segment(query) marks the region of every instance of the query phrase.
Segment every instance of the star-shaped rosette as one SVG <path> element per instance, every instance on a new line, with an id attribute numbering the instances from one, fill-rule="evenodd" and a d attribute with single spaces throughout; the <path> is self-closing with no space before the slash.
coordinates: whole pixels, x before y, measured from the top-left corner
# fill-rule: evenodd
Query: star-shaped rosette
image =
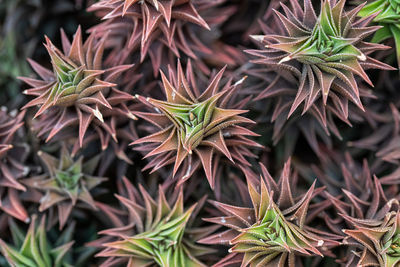
<path id="1" fill-rule="evenodd" d="M 22 108 L 37 107 L 38 110 L 34 116 L 37 120 L 34 127 L 38 133 L 39 138 L 45 136 L 47 142 L 60 133 L 65 134 L 73 129 L 72 136 L 76 136 L 75 128 L 70 126 L 77 126 L 79 147 L 82 147 L 87 130 L 91 127 L 95 131 L 101 131 L 103 136 L 109 136 L 116 141 L 116 135 L 112 119 L 106 119 L 104 115 L 115 108 L 126 105 L 128 101 L 133 100 L 133 96 L 116 89 L 116 81 L 121 74 L 133 65 L 122 65 L 106 69 L 102 69 L 102 60 L 106 35 L 100 40 L 96 40 L 93 34 L 83 43 L 80 26 L 74 36 L 71 44 L 63 31 L 61 32 L 63 51 L 55 47 L 47 37 L 45 46 L 50 56 L 53 70 L 48 70 L 32 60 L 28 60 L 36 73 L 40 76 L 41 80 L 24 77 L 20 79 L 33 87 L 23 92 L 36 97 Z M 129 117 L 129 110 L 126 110 L 126 116 Z"/>
<path id="2" fill-rule="evenodd" d="M 92 176 L 98 166 L 99 160 L 99 155 L 89 160 L 84 160 L 83 156 L 76 158 L 72 157 L 66 146 L 62 146 L 59 159 L 49 154 L 39 150 L 38 154 L 44 167 L 44 173 L 39 175 L 26 178 L 21 182 L 30 190 L 36 190 L 43 193 L 42 197 L 39 200 L 39 212 L 43 212 L 53 207 L 58 208 L 51 214 L 58 214 L 58 220 L 61 230 L 70 216 L 72 209 L 80 202 L 85 203 L 90 209 L 97 210 L 96 204 L 91 195 L 90 191 L 101 183 L 107 179 L 103 177 Z M 53 217 L 48 219 L 53 222 Z"/>
<path id="3" fill-rule="evenodd" d="M 226 64 L 232 67 L 237 65 L 245 60 L 240 50 L 223 42 L 220 38 L 219 27 L 233 15 L 237 8 L 234 4 L 224 0 L 183 0 L 162 1 L 156 0 L 152 1 L 123 1 L 103 0 L 93 5 L 89 10 L 95 12 L 97 16 L 102 17 L 104 21 L 88 31 L 96 31 L 99 36 L 109 32 L 113 37 L 108 44 L 112 55 L 106 61 L 113 65 L 120 64 L 127 62 L 135 62 L 139 60 L 142 65 L 146 58 L 150 59 L 154 77 L 159 74 L 159 70 L 163 65 L 174 64 L 176 59 L 185 56 L 192 58 L 194 63 L 203 73 L 210 74 L 212 67 L 220 67 Z"/>
<path id="4" fill-rule="evenodd" d="M 307 226 L 307 216 L 312 198 L 316 195 L 321 193 L 321 189 L 315 189 L 315 181 L 311 186 L 308 191 L 301 195 L 294 197 L 295 189 L 290 178 L 293 175 L 290 170 L 290 160 L 286 163 L 278 181 L 274 180 L 263 165 L 261 178 L 256 184 L 248 180 L 248 192 L 251 202 L 248 207 L 235 206 L 215 201 L 211 202 L 223 216 L 203 219 L 211 223 L 224 226 L 227 230 L 213 234 L 199 241 L 204 244 L 219 244 L 231 246 L 228 255 L 214 266 L 230 266 L 230 264 L 240 264 L 240 266 L 298 266 L 300 257 L 315 256 L 323 256 L 330 246 L 334 246 L 339 243 L 330 239 L 329 234 Z"/>
<path id="5" fill-rule="evenodd" d="M 283 13 L 275 10 L 277 24 L 273 19 L 269 21 L 273 26 L 267 25 L 269 31 L 264 35 L 252 36 L 264 48 L 247 52 L 256 57 L 252 62 L 275 71 L 291 81 L 296 81 L 295 93 L 289 93 L 295 96 L 289 105 L 288 119 L 297 109 L 303 108 L 301 114 L 316 110 L 321 113 L 320 118 L 329 111 L 346 120 L 349 112 L 348 108 L 349 102 L 354 103 L 359 109 L 364 110 L 360 96 L 359 82 L 355 78 L 359 77 L 372 87 L 373 85 L 365 70 L 370 69 L 393 70 L 394 68 L 369 56 L 372 52 L 390 48 L 384 45 L 363 41 L 370 35 L 378 30 L 380 26 L 368 26 L 377 14 L 362 19 L 356 18 L 363 5 L 347 11 L 344 8 L 346 0 L 322 1 L 319 15 L 318 16 L 310 0 L 304 0 L 303 5 L 296 1 L 290 1 L 291 9 L 282 3 Z M 262 94 L 267 92 L 271 88 L 267 87 Z M 289 94 L 288 92 L 282 91 L 278 94 Z"/>
<path id="6" fill-rule="evenodd" d="M 175 176 L 181 167 L 182 171 L 176 177 L 180 177 L 180 182 L 187 180 L 200 164 L 202 165 L 210 186 L 214 188 L 215 172 L 215 167 L 214 161 L 223 155 L 231 161 L 239 164 L 250 165 L 244 156 L 255 156 L 249 151 L 249 147 L 261 147 L 256 143 L 245 136 L 256 136 L 254 132 L 238 125 L 243 124 L 253 124 L 251 120 L 241 116 L 247 110 L 229 108 L 230 101 L 242 80 L 233 85 L 228 83 L 220 90 L 219 85 L 224 73 L 224 69 L 217 73 L 205 89 L 198 87 L 190 63 L 185 76 L 180 63 L 178 63 L 178 69 L 175 73 L 170 68 L 169 79 L 161 72 L 163 87 L 167 100 L 159 100 L 148 97 L 137 96 L 138 100 L 151 107 L 153 112 L 134 112 L 135 115 L 146 120 L 158 128 L 156 132 L 134 141 L 132 145 L 150 144 L 136 148 L 148 152 L 144 158 L 153 157 L 145 168 L 152 168 L 156 170 L 169 164 L 174 164 L 172 175 Z"/>
<path id="7" fill-rule="evenodd" d="M 355 240 L 362 245 L 362 251 L 355 252 L 358 257 L 358 261 L 357 266 L 386 266 L 394 267 L 399 265 L 400 261 L 400 211 L 396 212 L 392 211 L 385 216 L 382 220 L 361 220 L 353 219 L 351 220 L 355 226 L 355 229 L 348 229 L 344 230 L 344 233 Z"/>
<path id="8" fill-rule="evenodd" d="M 141 185 L 138 190 L 133 187 L 131 183 L 124 177 L 124 184 L 125 188 L 128 193 L 127 197 L 116 195 L 128 212 L 128 224 L 120 227 L 102 231 L 101 233 L 111 238 L 116 239 L 116 241 L 108 242 L 103 244 L 104 250 L 100 252 L 97 256 L 102 257 L 108 257 L 101 267 L 114 266 L 117 264 L 126 264 L 129 266 L 175 266 L 179 267 L 194 266 L 207 266 L 197 258 L 202 258 L 206 255 L 215 252 L 212 248 L 196 244 L 196 241 L 215 230 L 215 226 L 207 227 L 193 227 L 193 218 L 199 211 L 200 206 L 196 203 L 186 210 L 184 207 L 184 202 L 182 189 L 178 194 L 177 198 L 169 195 L 165 195 L 164 190 L 161 185 L 158 191 L 158 195 L 156 199 L 152 198 L 150 194 Z M 199 200 L 203 204 L 205 199 Z"/>
<path id="9" fill-rule="evenodd" d="M 169 46 L 173 46 L 174 36 L 182 34 L 181 30 L 182 24 L 186 22 L 196 24 L 206 29 L 210 29 L 208 25 L 196 10 L 196 1 L 186 0 L 182 1 L 178 0 L 167 1 L 151 0 L 140 1 L 136 0 L 105 0 L 97 2 L 88 10 L 93 11 L 98 11 L 105 14 L 102 19 L 107 20 L 122 17 L 126 17 L 131 18 L 134 25 L 132 33 L 130 37 L 130 47 L 134 47 L 140 45 L 141 56 L 142 62 L 146 55 L 151 43 L 161 36 L 164 36 Z"/>

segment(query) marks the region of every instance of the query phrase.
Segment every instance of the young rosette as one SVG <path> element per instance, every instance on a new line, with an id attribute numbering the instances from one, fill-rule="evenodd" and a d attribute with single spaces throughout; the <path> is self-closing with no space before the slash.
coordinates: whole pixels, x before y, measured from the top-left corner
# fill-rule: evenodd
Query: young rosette
<path id="1" fill-rule="evenodd" d="M 356 19 L 363 4 L 351 10 L 344 10 L 345 0 L 322 1 L 319 15 L 317 16 L 311 0 L 304 0 L 303 6 L 297 1 L 290 1 L 292 9 L 282 4 L 284 14 L 275 10 L 278 24 L 268 25 L 270 34 L 253 36 L 255 40 L 266 48 L 247 51 L 256 57 L 252 62 L 275 70 L 291 81 L 298 81 L 296 96 L 290 105 L 289 117 L 302 105 L 302 114 L 306 113 L 312 106 L 323 106 L 322 117 L 328 104 L 334 107 L 342 117 L 347 118 L 348 113 L 347 108 L 349 100 L 363 110 L 363 106 L 360 99 L 359 85 L 356 80 L 356 76 L 360 77 L 371 86 L 374 86 L 364 70 L 372 68 L 386 70 L 393 70 L 393 68 L 368 56 L 371 52 L 389 48 L 383 45 L 365 42 L 365 38 L 378 30 L 380 26 L 368 26 L 375 16 L 370 16 L 363 19 Z"/>
<path id="2" fill-rule="evenodd" d="M 71 44 L 63 31 L 61 31 L 63 51 L 55 47 L 47 37 L 45 46 L 50 56 L 53 70 L 48 70 L 32 60 L 28 61 L 42 80 L 24 77 L 20 79 L 33 87 L 24 91 L 24 93 L 36 97 L 22 108 L 36 107 L 40 108 L 33 118 L 38 118 L 37 129 L 39 137 L 47 135 L 46 142 L 51 139 L 62 130 L 67 131 L 75 128 L 71 126 L 79 125 L 78 135 L 74 131 L 72 136 L 78 136 L 79 145 L 82 147 L 84 137 L 90 125 L 97 129 L 101 129 L 104 135 L 116 138 L 112 120 L 105 120 L 102 114 L 111 111 L 115 106 L 133 99 L 130 95 L 115 88 L 116 84 L 114 83 L 121 73 L 131 67 L 131 65 L 122 65 L 102 70 L 102 58 L 104 50 L 104 42 L 108 36 L 104 36 L 101 40 L 96 40 L 93 34 L 83 43 L 81 29 L 79 26 Z"/>
<path id="3" fill-rule="evenodd" d="M 230 245 L 229 254 L 214 266 L 302 266 L 298 256 L 322 256 L 324 251 L 333 243 L 324 236 L 320 236 L 323 232 L 316 231 L 306 225 L 308 211 L 311 199 L 322 191 L 314 190 L 315 182 L 307 192 L 299 196 L 294 196 L 293 183 L 290 179 L 290 160 L 285 165 L 280 178 L 277 182 L 271 177 L 266 168 L 262 166 L 263 174 L 258 184 L 248 181 L 248 193 L 251 200 L 250 207 L 238 207 L 219 202 L 211 202 L 224 216 L 204 219 L 209 222 L 224 226 L 229 229 L 209 236 L 199 241 L 200 243 Z"/>
<path id="4" fill-rule="evenodd" d="M 254 132 L 239 125 L 240 124 L 251 124 L 255 122 L 240 115 L 248 111 L 235 108 L 235 104 L 231 102 L 235 97 L 235 93 L 243 79 L 233 85 L 228 82 L 220 91 L 219 84 L 225 69 L 218 72 L 209 84 L 207 88 L 198 86 L 201 83 L 196 83 L 190 63 L 189 62 L 186 77 L 180 63 L 178 63 L 177 73 L 170 69 L 169 79 L 161 72 L 163 87 L 166 97 L 165 101 L 137 96 L 138 100 L 151 107 L 151 112 L 134 112 L 135 115 L 146 120 L 157 127 L 154 133 L 136 140 L 131 144 L 135 145 L 150 143 L 136 148 L 148 152 L 145 158 L 153 157 L 145 168 L 153 168 L 153 171 L 174 162 L 173 175 L 182 182 L 188 179 L 198 166 L 202 165 L 210 186 L 214 188 L 216 164 L 222 154 L 231 161 L 246 166 L 250 165 L 245 156 L 254 156 L 248 148 L 261 146 L 245 136 L 257 136 Z M 229 110 L 228 106 L 234 107 Z M 181 171 L 177 174 L 179 168 Z"/>
<path id="5" fill-rule="evenodd" d="M 39 211 L 42 212 L 54 206 L 58 209 L 49 214 L 58 214 L 59 229 L 63 228 L 69 217 L 73 208 L 80 202 L 84 203 L 93 210 L 98 210 L 90 193 L 90 191 L 107 179 L 103 177 L 93 176 L 99 161 L 99 155 L 89 160 L 84 160 L 83 156 L 76 158 L 72 157 L 66 146 L 62 146 L 59 159 L 39 150 L 38 155 L 44 168 L 43 173 L 20 181 L 30 190 L 36 190 L 42 193 L 42 197 L 39 200 L 40 204 Z M 49 218 L 52 223 L 54 218 Z"/>
<path id="6" fill-rule="evenodd" d="M 59 236 L 58 240 L 52 242 L 48 239 L 45 227 L 46 218 L 42 217 L 39 225 L 36 225 L 36 216 L 33 216 L 28 232 L 24 233 L 12 220 L 10 223 L 10 228 L 14 243 L 13 245 L 8 244 L 4 241 L 0 239 L 0 248 L 2 253 L 6 258 L 7 262 L 13 267 L 73 267 L 66 259 L 66 255 L 73 245 L 74 241 L 64 240 L 70 237 L 68 233 L 74 225 L 73 224 L 61 234 Z"/>
<path id="7" fill-rule="evenodd" d="M 100 266 L 118 266 L 124 264 L 134 267 L 145 266 L 160 266 L 164 267 L 173 266 L 178 267 L 207 266 L 197 258 L 201 257 L 215 251 L 210 248 L 196 244 L 196 241 L 214 231 L 216 227 L 192 227 L 193 218 L 198 212 L 200 207 L 196 204 L 185 210 L 182 190 L 179 193 L 178 198 L 168 198 L 168 201 L 160 185 L 157 200 L 154 200 L 144 188 L 140 186 L 140 193 L 130 185 L 128 189 L 129 197 L 124 197 L 117 195 L 117 197 L 129 212 L 129 225 L 100 232 L 118 240 L 104 244 L 105 249 L 96 256 L 109 258 Z"/>
<path id="8" fill-rule="evenodd" d="M 372 42 L 380 43 L 388 39 L 393 39 L 395 43 L 395 47 L 397 56 L 397 61 L 399 65 L 400 59 L 400 2 L 397 0 L 371 0 L 373 1 L 368 1 L 366 5 L 362 8 L 358 14 L 358 16 L 363 17 L 368 17 L 372 15 L 374 16 L 373 22 L 377 23 L 379 25 L 383 27 L 376 31 L 372 39 Z"/>
<path id="9" fill-rule="evenodd" d="M 173 0 L 169 1 L 151 0 L 146 0 L 142 1 L 136 0 L 103 0 L 92 5 L 88 11 L 95 11 L 102 15 L 106 22 L 94 28 L 102 28 L 114 25 L 114 27 L 122 23 L 117 19 L 122 18 L 129 18 L 129 24 L 133 25 L 127 49 L 140 46 L 141 58 L 141 62 L 145 58 L 152 43 L 158 40 L 165 44 L 178 55 L 178 48 L 184 51 L 191 56 L 193 56 L 192 46 L 188 45 L 187 42 L 198 38 L 189 33 L 186 37 L 183 27 L 186 23 L 198 25 L 206 29 L 211 30 L 206 21 L 199 15 L 197 8 L 204 5 L 208 8 L 218 5 L 222 1 L 211 1 L 207 0 L 195 1 L 189 0 L 179 1 Z"/>
<path id="10" fill-rule="evenodd" d="M 399 266 L 400 262 L 400 212 L 393 211 L 386 214 L 382 220 L 360 220 L 354 219 L 350 221 L 354 224 L 355 229 L 348 229 L 344 230 L 344 233 L 355 240 L 360 244 L 361 244 L 362 250 L 358 250 L 354 253 L 358 256 L 358 261 L 357 266 L 379 266 L 392 267 Z"/>
<path id="11" fill-rule="evenodd" d="M 26 188 L 20 183 L 20 179 L 29 173 L 29 168 L 24 163 L 28 155 L 29 149 L 18 136 L 18 132 L 22 130 L 24 124 L 23 119 L 26 112 L 21 112 L 13 111 L 9 112 L 5 106 L 0 109 L 0 209 L 9 215 L 22 221 L 29 222 L 29 216 L 20 199 L 20 191 L 26 191 Z"/>
<path id="12" fill-rule="evenodd" d="M 325 157 L 321 164 L 317 165 L 313 165 L 311 169 L 306 166 L 297 166 L 301 173 L 306 177 L 318 177 L 319 181 L 326 189 L 324 196 L 331 205 L 320 212 L 319 217 L 323 218 L 326 226 L 331 233 L 341 236 L 341 246 L 335 252 L 337 260 L 335 261 L 345 266 L 398 266 L 396 265 L 384 265 L 377 255 L 373 256 L 375 252 L 373 243 L 378 247 L 383 248 L 374 238 L 378 232 L 384 233 L 385 229 L 384 223 L 388 223 L 399 208 L 399 203 L 395 186 L 383 186 L 394 182 L 390 175 L 378 179 L 373 173 L 381 172 L 386 173 L 387 169 L 383 168 L 381 161 L 374 162 L 370 168 L 368 162 L 365 158 L 362 164 L 355 159 L 347 151 L 344 155 L 341 151 L 329 150 L 327 149 L 323 151 Z M 366 255 L 365 253 L 372 250 L 374 253 Z M 379 253 L 383 255 L 384 251 L 382 248 Z M 368 238 L 373 238 L 369 241 L 368 242 Z M 366 236 L 363 237 L 364 232 Z"/>

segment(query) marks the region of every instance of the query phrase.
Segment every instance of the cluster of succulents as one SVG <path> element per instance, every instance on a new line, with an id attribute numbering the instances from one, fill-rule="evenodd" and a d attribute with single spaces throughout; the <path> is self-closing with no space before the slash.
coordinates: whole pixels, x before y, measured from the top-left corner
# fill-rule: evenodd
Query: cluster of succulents
<path id="1" fill-rule="evenodd" d="M 400 102 L 398 65 L 400 61 L 400 0 L 283 0 L 56 0 L 2 0 L 0 7 L 0 267 L 139 266 L 185 267 L 198 266 L 375 266 L 390 267 L 400 266 Z"/>

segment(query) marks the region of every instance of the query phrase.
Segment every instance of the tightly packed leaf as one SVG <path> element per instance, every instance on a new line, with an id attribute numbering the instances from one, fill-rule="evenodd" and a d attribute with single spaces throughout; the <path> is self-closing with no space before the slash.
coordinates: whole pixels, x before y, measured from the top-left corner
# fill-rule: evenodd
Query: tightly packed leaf
<path id="1" fill-rule="evenodd" d="M 127 266 L 161 266 L 165 267 L 170 266 L 184 267 L 189 266 L 207 266 L 201 262 L 197 258 L 215 251 L 212 249 L 194 243 L 199 239 L 215 229 L 216 228 L 194 228 L 190 227 L 190 218 L 194 215 L 197 203 L 185 210 L 183 200 L 183 194 L 181 190 L 177 199 L 167 200 L 161 186 L 159 187 L 157 200 L 154 200 L 146 190 L 140 185 L 140 194 L 125 178 L 125 186 L 129 194 L 129 198 L 116 195 L 120 201 L 127 209 L 129 213 L 129 225 L 119 228 L 111 229 L 103 231 L 103 234 L 118 237 L 117 241 L 103 244 L 106 248 L 97 255 L 110 258 L 101 266 L 114 266 L 119 263 L 123 263 L 127 262 Z"/>
<path id="2" fill-rule="evenodd" d="M 219 84 L 224 74 L 224 69 L 218 72 L 206 88 L 199 88 L 194 80 L 194 74 L 189 64 L 186 77 L 179 62 L 178 69 L 175 73 L 170 68 L 169 81 L 161 71 L 164 92 L 167 99 L 164 101 L 137 96 L 140 101 L 154 108 L 155 113 L 135 112 L 134 114 L 150 122 L 160 130 L 155 133 L 137 140 L 131 144 L 153 143 L 144 149 L 151 151 L 144 157 L 156 156 L 146 165 L 156 170 L 174 162 L 173 175 L 174 177 L 181 165 L 183 165 L 183 171 L 177 176 L 183 181 L 187 180 L 201 163 L 211 187 L 214 187 L 215 176 L 215 158 L 214 154 L 222 154 L 232 161 L 237 161 L 241 164 L 250 165 L 243 155 L 252 155 L 247 147 L 251 146 L 256 147 L 256 143 L 245 137 L 257 135 L 255 133 L 238 125 L 253 123 L 252 121 L 240 115 L 246 112 L 246 110 L 226 108 L 230 97 L 234 94 L 242 80 L 232 86 L 229 82 L 220 91 Z"/>
<path id="3" fill-rule="evenodd" d="M 57 206 L 58 220 L 60 225 L 60 229 L 63 228 L 74 206 L 80 201 L 85 202 L 91 209 L 97 209 L 94 200 L 89 192 L 107 178 L 92 176 L 98 165 L 99 157 L 95 157 L 90 160 L 83 162 L 83 155 L 77 159 L 71 156 L 65 145 L 61 150 L 60 157 L 56 158 L 40 150 L 38 154 L 46 170 L 43 174 L 25 179 L 21 182 L 31 190 L 35 189 L 45 193 L 40 199 L 40 204 L 39 211 L 42 212 L 54 206 Z"/>
<path id="4" fill-rule="evenodd" d="M 287 79 L 297 81 L 297 89 L 296 96 L 290 105 L 290 109 L 287 116 L 290 117 L 299 107 L 303 106 L 302 115 L 312 108 L 319 113 L 319 117 L 326 118 L 326 112 L 327 106 L 341 118 L 348 119 L 348 100 L 357 105 L 360 109 L 364 109 L 360 97 L 359 86 L 356 80 L 356 75 L 372 86 L 372 82 L 364 70 L 372 68 L 389 70 L 393 68 L 368 56 L 372 52 L 388 48 L 383 45 L 365 42 L 365 38 L 380 28 L 376 26 L 367 26 L 374 16 L 369 16 L 364 19 L 357 19 L 357 15 L 362 7 L 362 5 L 348 11 L 344 11 L 345 0 L 335 1 L 322 1 L 320 13 L 318 17 L 310 0 L 304 0 L 303 8 L 297 1 L 290 1 L 292 9 L 282 4 L 284 14 L 278 11 L 275 12 L 278 18 L 278 25 L 272 25 L 278 29 L 268 29 L 272 34 L 252 36 L 267 48 L 260 50 L 250 50 L 249 53 L 258 57 L 253 62 L 274 69 Z M 268 86 L 266 90 L 272 89 Z"/>
<path id="5" fill-rule="evenodd" d="M 241 260 L 241 266 L 297 266 L 298 262 L 295 257 L 296 255 L 309 256 L 322 256 L 322 249 L 326 239 L 315 234 L 305 224 L 307 213 L 311 199 L 315 193 L 313 184 L 309 190 L 303 195 L 295 198 L 292 194 L 290 175 L 290 160 L 285 166 L 279 181 L 275 182 L 264 167 L 262 176 L 259 183 L 255 184 L 248 182 L 248 191 L 251 201 L 251 207 L 238 207 L 219 202 L 213 202 L 214 206 L 225 215 L 224 216 L 204 219 L 210 222 L 222 225 L 230 229 L 220 233 L 214 234 L 199 241 L 206 244 L 220 244 L 233 245 L 229 250 L 230 254 L 220 261 L 222 267 Z"/>
<path id="6" fill-rule="evenodd" d="M 64 238 L 69 236 L 61 234 L 56 242 L 49 242 L 45 227 L 46 217 L 42 217 L 40 224 L 36 226 L 36 219 L 35 215 L 32 219 L 28 232 L 25 234 L 21 231 L 15 223 L 12 223 L 11 229 L 14 241 L 14 245 L 9 245 L 0 239 L 0 248 L 2 253 L 6 258 L 9 264 L 13 267 L 68 267 L 72 266 L 65 258 L 66 254 L 71 248 L 74 242 L 74 241 L 65 242 Z M 66 233 L 72 229 L 66 229 L 64 233 Z"/>

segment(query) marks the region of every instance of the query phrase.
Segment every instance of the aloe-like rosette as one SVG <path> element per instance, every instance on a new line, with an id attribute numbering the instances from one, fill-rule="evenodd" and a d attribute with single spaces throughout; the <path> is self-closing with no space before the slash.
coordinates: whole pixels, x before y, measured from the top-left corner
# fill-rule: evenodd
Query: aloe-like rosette
<path id="1" fill-rule="evenodd" d="M 397 56 L 397 62 L 400 63 L 400 2 L 397 0 L 371 0 L 373 1 L 368 1 L 366 5 L 362 8 L 358 14 L 361 17 L 365 17 L 374 16 L 373 22 L 377 23 L 378 25 L 382 26 L 374 35 L 371 41 L 373 42 L 380 43 L 388 39 L 393 39 L 395 43 L 395 48 Z"/>
<path id="2" fill-rule="evenodd" d="M 21 82 L 17 80 L 17 76 L 22 76 L 29 75 L 30 69 L 26 61 L 26 57 L 31 57 L 40 50 L 38 47 L 39 44 L 37 35 L 42 32 L 41 26 L 46 25 L 53 25 L 50 27 L 46 28 L 46 33 L 52 37 L 62 23 L 60 17 L 66 18 L 66 15 L 74 11 L 73 4 L 62 0 L 56 0 L 52 1 L 46 0 L 2 0 L 0 7 L 0 60 L 2 63 L 0 67 L 0 103 L 10 105 L 8 104 L 15 101 L 19 104 L 22 99 L 20 98 Z M 75 23 L 77 15 L 73 18 L 69 17 L 69 23 Z M 42 6 L 46 6 L 46 11 L 45 13 Z"/>
<path id="3" fill-rule="evenodd" d="M 304 195 L 294 197 L 293 192 L 290 169 L 290 160 L 285 165 L 280 178 L 277 182 L 271 177 L 266 168 L 262 165 L 263 173 L 258 184 L 248 181 L 248 191 L 251 201 L 251 207 L 238 207 L 219 202 L 212 203 L 224 216 L 204 219 L 209 222 L 224 226 L 230 229 L 208 236 L 198 242 L 206 244 L 223 244 L 232 246 L 229 250 L 230 254 L 220 261 L 216 266 L 231 266 L 227 263 L 234 264 L 241 263 L 241 266 L 296 266 L 299 262 L 298 256 L 323 256 L 322 252 L 333 243 L 324 236 L 317 235 L 323 233 L 314 230 L 305 224 L 311 199 L 321 190 L 314 190 L 315 182 Z"/>
<path id="4" fill-rule="evenodd" d="M 118 264 L 126 264 L 133 267 L 146 266 L 161 266 L 165 267 L 170 266 L 182 267 L 191 266 L 207 266 L 197 258 L 215 252 L 210 248 L 196 244 L 196 241 L 215 230 L 215 227 L 211 227 L 193 228 L 191 219 L 198 211 L 197 203 L 187 209 L 184 208 L 183 194 L 181 189 L 177 199 L 166 197 L 161 186 L 159 187 L 158 196 L 156 200 L 152 198 L 148 192 L 141 186 L 139 187 L 140 193 L 125 179 L 125 188 L 128 192 L 128 197 L 116 196 L 129 212 L 129 218 L 128 225 L 100 232 L 117 240 L 103 244 L 105 249 L 96 256 L 109 257 L 101 266 L 115 266 Z"/>
<path id="5" fill-rule="evenodd" d="M 28 60 L 32 67 L 41 78 L 40 80 L 25 77 L 20 78 L 32 87 L 23 92 L 36 97 L 22 108 L 37 107 L 39 108 L 34 117 L 38 118 L 37 127 L 39 137 L 47 135 L 46 142 L 51 139 L 62 130 L 66 131 L 74 125 L 79 125 L 78 136 L 79 145 L 82 146 L 85 135 L 90 125 L 96 130 L 101 131 L 101 135 L 110 137 L 117 141 L 112 118 L 106 121 L 103 114 L 109 112 L 119 105 L 124 106 L 127 101 L 132 100 L 133 96 L 116 89 L 114 81 L 125 71 L 133 65 L 122 65 L 107 69 L 102 69 L 102 59 L 106 36 L 98 42 L 92 34 L 83 44 L 81 29 L 79 26 L 71 44 L 63 31 L 61 30 L 63 51 L 58 50 L 47 37 L 45 46 L 51 58 L 53 70 L 48 70 L 32 60 Z M 130 111 L 125 111 L 127 117 Z"/>
<path id="6" fill-rule="evenodd" d="M 202 0 L 198 1 L 186 0 L 173 0 L 169 1 L 151 0 L 140 1 L 136 0 L 102 0 L 90 7 L 88 11 L 94 11 L 102 15 L 104 20 L 107 20 L 105 25 L 101 25 L 100 28 L 109 24 L 119 24 L 112 23 L 113 18 L 116 22 L 121 18 L 128 18 L 129 23 L 133 25 L 131 34 L 129 38 L 129 43 L 128 48 L 134 48 L 140 46 L 141 58 L 141 62 L 145 58 L 152 43 L 158 39 L 160 39 L 171 49 L 178 55 L 178 50 L 183 51 L 190 56 L 194 56 L 193 48 L 202 48 L 199 50 L 208 50 L 205 46 L 200 45 L 201 43 L 198 38 L 185 29 L 186 23 L 197 25 L 205 29 L 210 30 L 209 24 L 199 14 L 198 9 L 202 10 L 214 7 L 226 1 L 216 1 Z M 220 20 L 216 16 L 214 20 Z M 223 13 L 222 17 L 227 16 Z"/>
<path id="7" fill-rule="evenodd" d="M 30 190 L 35 189 L 45 194 L 39 200 L 40 204 L 39 211 L 42 212 L 56 205 L 57 211 L 52 212 L 58 214 L 58 220 L 61 230 L 70 216 L 72 210 L 78 201 L 85 203 L 93 210 L 97 210 L 96 205 L 90 193 L 90 191 L 101 183 L 107 179 L 103 177 L 92 176 L 98 166 L 99 156 L 84 161 L 83 155 L 77 159 L 72 157 L 66 146 L 62 146 L 59 158 L 56 158 L 42 151 L 38 151 L 38 155 L 41 160 L 44 167 L 44 173 L 39 175 L 27 178 L 21 181 Z M 49 218 L 51 222 L 53 218 Z"/>
<path id="8" fill-rule="evenodd" d="M 365 220 L 349 219 L 354 225 L 354 229 L 347 229 L 343 230 L 346 235 L 361 244 L 362 249 L 354 252 L 358 259 L 357 266 L 377 266 L 394 267 L 400 265 L 400 215 L 399 211 L 393 211 L 386 214 L 382 220 Z"/>
<path id="9" fill-rule="evenodd" d="M 356 81 L 356 76 L 360 77 L 367 83 L 372 86 L 372 82 L 364 70 L 372 68 L 386 70 L 392 70 L 393 68 L 368 56 L 371 52 L 389 48 L 383 45 L 365 42 L 365 38 L 379 29 L 379 26 L 367 26 L 374 17 L 370 16 L 364 19 L 357 19 L 357 15 L 362 7 L 362 5 L 348 11 L 344 11 L 345 0 L 335 1 L 322 1 L 320 13 L 318 17 L 310 0 L 304 0 L 303 8 L 298 1 L 290 1 L 292 8 L 282 5 L 284 14 L 275 10 L 279 24 L 270 26 L 271 33 L 252 37 L 266 48 L 259 50 L 250 50 L 249 53 L 258 58 L 251 62 L 273 68 L 284 77 L 293 81 L 297 81 L 297 86 L 295 98 L 290 104 L 290 109 L 287 116 L 290 117 L 299 107 L 303 107 L 302 115 L 310 110 L 314 105 L 316 110 L 322 110 L 323 117 L 328 105 L 335 107 L 334 111 L 341 117 L 348 119 L 348 101 L 352 102 L 362 110 L 364 109 L 361 102 L 359 86 Z"/>
<path id="10" fill-rule="evenodd" d="M 24 124 L 23 119 L 26 112 L 21 112 L 13 111 L 9 112 L 5 106 L 0 109 L 0 201 L 0 209 L 13 217 L 22 221 L 29 222 L 29 217 L 20 199 L 20 191 L 26 191 L 25 186 L 18 181 L 29 173 L 29 168 L 23 164 L 28 155 L 29 148 L 23 144 L 23 140 L 18 140 L 21 138 L 15 138 L 18 131 L 21 131 Z"/>
<path id="11" fill-rule="evenodd" d="M 28 232 L 24 233 L 15 223 L 11 221 L 10 228 L 14 243 L 13 245 L 8 244 L 4 241 L 0 239 L 0 248 L 2 253 L 6 258 L 8 263 L 13 267 L 70 267 L 74 266 L 65 259 L 66 255 L 70 250 L 75 241 L 69 241 L 72 237 L 68 234 L 74 226 L 73 223 L 63 232 L 55 242 L 52 242 L 48 239 L 45 227 L 46 217 L 43 216 L 38 226 L 36 223 L 36 215 L 34 215 L 30 224 Z"/>
<path id="12" fill-rule="evenodd" d="M 152 168 L 156 170 L 173 162 L 173 177 L 181 166 L 182 171 L 176 176 L 181 178 L 180 182 L 187 180 L 200 164 L 202 165 L 210 185 L 214 188 L 215 174 L 215 161 L 220 158 L 214 155 L 223 155 L 230 160 L 249 166 L 245 156 L 252 155 L 248 148 L 260 146 L 245 136 L 256 136 L 253 132 L 239 125 L 252 123 L 254 122 L 240 115 L 246 112 L 246 110 L 236 109 L 228 109 L 229 102 L 242 80 L 233 85 L 228 83 L 220 91 L 219 84 L 224 72 L 224 68 L 216 75 L 205 89 L 198 87 L 190 64 L 188 64 L 187 77 L 184 73 L 179 62 L 177 72 L 170 70 L 169 79 L 161 72 L 163 87 L 166 97 L 166 101 L 159 100 L 148 97 L 137 96 L 138 100 L 151 107 L 153 112 L 134 112 L 135 115 L 146 120 L 158 128 L 156 132 L 136 140 L 131 144 L 136 145 L 147 143 L 151 144 L 136 148 L 148 152 L 145 158 L 153 156 L 145 169 Z"/>
<path id="13" fill-rule="evenodd" d="M 226 64 L 230 67 L 235 67 L 245 62 L 245 58 L 240 49 L 225 43 L 220 39 L 219 27 L 231 17 L 236 10 L 236 5 L 225 0 L 212 1 L 208 0 L 160 1 L 114 1 L 104 0 L 92 6 L 89 10 L 95 11 L 97 16 L 103 17 L 105 21 L 88 30 L 100 36 L 110 32 L 113 42 L 107 42 L 112 51 L 106 61 L 113 66 L 127 62 L 136 62 L 140 60 L 144 72 L 151 70 L 156 78 L 162 66 L 174 65 L 177 57 L 186 56 L 191 58 L 198 69 L 208 75 L 215 66 L 219 68 Z M 151 67 L 143 66 L 147 58 L 151 60 Z M 124 11 L 125 6 L 129 6 L 125 14 Z"/>

